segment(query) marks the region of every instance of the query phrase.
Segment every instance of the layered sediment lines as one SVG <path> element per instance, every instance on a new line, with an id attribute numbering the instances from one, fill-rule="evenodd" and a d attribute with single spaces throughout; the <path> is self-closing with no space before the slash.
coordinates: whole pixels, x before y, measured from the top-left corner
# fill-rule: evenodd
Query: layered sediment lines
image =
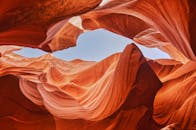
<path id="1" fill-rule="evenodd" d="M 161 1 L 143 0 L 127 1 L 113 1 L 109 3 L 103 7 L 96 10 L 90 12 L 81 16 L 83 19 L 83 24 L 85 29 L 89 29 L 104 28 L 127 37 L 132 39 L 138 43 L 148 47 L 156 47 L 161 49 L 166 52 L 172 57 L 177 60 L 181 61 L 185 63 L 190 59 L 195 60 L 195 56 L 193 52 L 196 48 L 191 49 L 190 43 L 189 30 L 188 31 L 189 23 L 189 13 L 190 15 L 188 1 L 184 0 L 178 1 L 180 0 L 159 0 Z"/>
<path id="2" fill-rule="evenodd" d="M 23 130 L 58 130 L 71 129 L 73 130 L 84 129 L 114 130 L 112 129 L 126 130 L 191 129 L 196 129 L 196 113 L 195 109 L 196 83 L 196 73 L 195 22 L 196 4 L 195 0 L 110 0 L 106 1 L 96 0 L 30 0 L 27 2 L 23 0 L 2 0 L 0 7 L 0 103 L 0 128 L 6 130 L 12 130 L 16 129 Z M 13 53 L 14 50 L 22 49 L 18 46 L 24 46 L 38 48 L 50 52 L 75 46 L 78 38 L 84 32 L 100 28 L 103 28 L 131 39 L 140 44 L 149 47 L 156 47 L 164 51 L 170 55 L 173 59 L 150 60 L 146 61 L 139 50 L 135 45 L 128 45 L 122 53 L 114 54 L 107 58 L 99 62 L 84 61 L 79 59 L 71 61 L 64 61 L 56 58 L 49 54 L 43 56 L 38 58 L 27 58 Z"/>
<path id="3" fill-rule="evenodd" d="M 152 60 L 146 61 L 139 50 L 135 45 L 128 45 L 122 53 L 115 54 L 99 62 L 82 61 L 78 59 L 71 61 L 63 61 L 55 58 L 50 54 L 37 58 L 26 58 L 11 52 L 11 50 L 19 49 L 16 47 L 6 47 L 9 51 L 3 55 L 0 60 L 1 65 L 0 74 L 1 76 L 0 81 L 2 86 L 0 90 L 1 94 L 0 104 L 4 104 L 1 110 L 1 121 L 0 125 L 4 128 L 11 130 L 15 128 L 29 130 L 37 128 L 42 129 L 54 129 L 58 130 L 67 129 L 124 129 L 137 130 L 150 129 L 154 130 L 164 128 L 195 129 L 195 99 L 196 91 L 195 87 L 196 71 L 196 64 L 193 60 L 185 64 L 174 60 Z M 49 122 L 51 126 L 46 126 Z"/>
<path id="4" fill-rule="evenodd" d="M 80 1 L 76 0 L 49 0 L 51 1 L 43 0 L 31 0 L 27 2 L 24 0 L 18 0 L 14 1 L 10 0 L 2 0 L 0 7 L 0 44 L 10 44 L 40 48 L 44 50 L 51 51 L 47 44 L 49 43 L 51 36 L 58 32 L 61 26 L 55 24 L 62 20 L 64 21 L 60 23 L 66 24 L 67 19 L 75 15 L 79 15 L 80 14 L 88 11 L 96 7 L 102 0 L 84 0 Z"/>
<path id="5" fill-rule="evenodd" d="M 150 64 L 153 69 L 161 81 L 162 81 L 163 85 L 159 91 L 157 92 L 154 103 L 153 117 L 156 122 L 163 125 L 167 125 L 174 124 L 173 128 L 182 129 L 195 129 L 196 127 L 195 120 L 196 122 L 196 111 L 195 107 L 196 103 L 195 101 L 196 97 L 196 63 L 195 61 L 191 61 L 185 64 L 182 64 L 173 60 L 160 60 L 156 61 L 149 61 Z"/>
<path id="6" fill-rule="evenodd" d="M 135 45 L 128 45 L 122 54 L 115 54 L 98 63 L 94 62 L 89 62 L 78 60 L 67 62 L 56 59 L 50 55 L 47 55 L 39 58 L 29 59 L 23 57 L 12 53 L 6 55 L 0 59 L 1 63 L 1 68 L 0 75 L 3 76 L 9 74 L 15 75 L 19 80 L 19 87 L 22 92 L 28 99 L 42 108 L 43 107 L 53 115 L 56 123 L 56 129 L 94 129 L 98 128 L 103 129 L 120 129 L 124 128 L 129 129 L 145 129 L 149 128 L 156 129 L 161 127 L 155 123 L 152 118 L 152 109 L 154 97 L 157 90 L 161 87 L 161 83 L 149 66 L 145 59 Z M 18 120 L 21 120 L 25 123 L 26 122 L 23 117 L 18 117 L 11 113 L 9 116 L 9 120 L 18 124 Z M 7 118 L 2 115 L 0 119 L 3 120 Z M 148 74 L 148 78 L 144 76 Z M 132 124 L 128 124 L 131 120 Z M 6 84 L 6 79 L 3 84 Z M 147 84 L 144 87 L 143 84 Z M 123 119 L 123 123 L 119 123 L 122 121 Z"/>
<path id="7" fill-rule="evenodd" d="M 22 0 L 16 2 L 6 1 L 2 1 L 0 21 L 0 44 L 10 44 L 33 47 L 40 48 L 47 51 L 54 51 L 64 49 L 76 45 L 77 38 L 82 33 L 88 30 L 92 30 L 100 28 L 104 28 L 108 30 L 132 39 L 138 43 L 148 47 L 157 47 L 168 53 L 173 58 L 184 63 L 188 62 L 190 60 L 196 60 L 195 55 L 196 49 L 194 45 L 195 39 L 194 41 L 195 19 L 195 8 L 196 3 L 192 0 L 154 0 L 156 1 L 148 0 L 112 0 L 108 2 L 104 2 L 100 0 L 84 0 L 79 2 L 75 0 L 64 0 L 58 1 L 54 0 L 46 1 L 42 1 L 38 0 L 27 3 Z"/>

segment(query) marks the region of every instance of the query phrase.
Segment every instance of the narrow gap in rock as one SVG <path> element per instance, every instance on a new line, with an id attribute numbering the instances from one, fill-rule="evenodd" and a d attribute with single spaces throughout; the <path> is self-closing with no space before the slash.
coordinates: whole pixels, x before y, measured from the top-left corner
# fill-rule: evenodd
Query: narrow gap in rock
<path id="1" fill-rule="evenodd" d="M 111 32 L 103 29 L 98 29 L 96 30 L 84 33 L 79 37 L 77 42 L 77 46 L 62 50 L 51 53 L 56 57 L 64 60 L 83 59 L 81 60 L 94 61 L 99 61 L 113 54 L 118 52 L 122 52 L 126 45 L 131 43 L 133 42 L 132 40 L 127 38 Z M 144 46 L 137 44 L 136 44 L 142 52 L 145 57 L 152 59 L 170 59 L 170 56 L 166 53 L 156 48 L 148 48 Z M 14 52 L 16 53 L 29 58 L 43 56 L 41 55 L 47 54 L 47 53 L 41 50 L 33 48 L 29 48 L 25 47 L 25 48 Z"/>

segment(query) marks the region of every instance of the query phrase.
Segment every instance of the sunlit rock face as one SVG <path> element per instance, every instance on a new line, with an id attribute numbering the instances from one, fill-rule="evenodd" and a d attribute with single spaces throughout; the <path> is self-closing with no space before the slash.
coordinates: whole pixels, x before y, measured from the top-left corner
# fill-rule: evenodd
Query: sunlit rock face
<path id="1" fill-rule="evenodd" d="M 141 130 L 150 128 L 153 129 L 157 129 L 161 127 L 155 123 L 152 118 L 153 104 L 154 97 L 157 91 L 161 87 L 161 83 L 144 58 L 138 48 L 134 45 L 128 45 L 125 49 L 123 53 L 114 54 L 98 63 L 94 62 L 89 62 L 80 60 L 76 60 L 68 62 L 56 59 L 50 55 L 48 55 L 38 58 L 28 59 L 13 53 L 8 54 L 1 58 L 0 61 L 2 65 L 1 68 L 0 75 L 4 75 L 11 74 L 17 76 L 19 80 L 15 81 L 16 86 L 12 86 L 18 88 L 31 101 L 47 112 L 47 111 L 54 117 L 50 117 L 46 114 L 43 118 L 47 118 L 49 120 L 44 121 L 40 119 L 40 122 L 44 122 L 39 128 L 46 126 L 43 124 L 50 121 L 55 121 L 56 129 L 62 130 L 65 129 L 118 129 L 135 129 L 137 128 Z M 28 123 L 27 117 L 29 113 L 23 117 L 10 112 L 7 115 L 8 119 L 2 115 L 1 116 L 3 121 L 7 119 L 9 121 L 15 124 L 16 128 L 21 122 Z M 6 84 L 6 80 L 9 76 L 5 77 L 2 77 L 2 84 Z M 36 116 L 37 113 L 33 111 L 31 114 Z M 18 112 L 20 109 L 13 105 Z M 12 92 L 12 88 L 8 89 Z M 27 128 L 25 124 L 23 128 Z"/>
<path id="2" fill-rule="evenodd" d="M 78 36 L 85 31 L 100 28 L 104 28 L 132 39 L 138 43 L 150 47 L 157 47 L 168 53 L 175 59 L 185 63 L 190 60 L 196 60 L 194 53 L 196 50 L 194 42 L 195 18 L 195 8 L 196 2 L 193 0 L 158 0 L 154 1 L 150 0 L 110 0 L 106 1 L 96 0 L 82 0 L 79 2 L 75 0 L 64 0 L 58 1 L 54 0 L 46 1 L 38 1 L 40 0 L 25 2 L 22 0 L 18 0 L 14 2 L 5 0 L 3 0 L 0 9 L 1 13 L 0 20 L 0 44 L 12 44 L 40 48 L 47 51 L 54 51 L 70 47 L 75 45 Z"/>
<path id="3" fill-rule="evenodd" d="M 87 130 L 141 130 L 196 129 L 196 114 L 195 105 L 196 87 L 195 28 L 195 14 L 196 4 L 195 0 L 99 0 L 29 0 L 28 2 L 23 0 L 1 0 L 0 11 L 0 103 L 0 128 L 4 130 L 62 130 L 66 129 L 76 130 L 80 129 Z M 78 36 L 84 32 L 99 28 L 103 28 L 132 39 L 139 44 L 149 47 L 157 47 L 168 53 L 173 58 L 170 60 L 166 59 L 152 60 L 144 58 L 139 49 L 134 45 L 128 45 L 122 53 L 117 53 L 110 56 L 99 62 L 84 61 L 79 59 L 71 61 L 63 61 L 52 56 L 52 54 L 48 54 L 38 58 L 27 58 L 13 53 L 14 50 L 22 49 L 18 46 L 25 46 L 37 48 L 50 52 L 75 46 Z"/>
<path id="4" fill-rule="evenodd" d="M 83 24 L 85 28 L 89 29 L 93 29 L 102 27 L 112 31 L 130 38 L 133 38 L 136 42 L 149 47 L 157 47 L 161 49 L 169 54 L 174 58 L 181 61 L 187 62 L 188 58 L 195 60 L 195 56 L 191 48 L 190 43 L 190 39 L 188 31 L 189 23 L 188 25 L 189 19 L 189 13 L 190 15 L 188 1 L 184 0 L 178 1 L 180 0 L 159 0 L 155 1 L 149 0 L 143 0 L 127 1 L 123 1 L 114 1 L 97 10 L 88 13 L 83 15 Z M 195 51 L 196 47 L 192 49 Z"/>

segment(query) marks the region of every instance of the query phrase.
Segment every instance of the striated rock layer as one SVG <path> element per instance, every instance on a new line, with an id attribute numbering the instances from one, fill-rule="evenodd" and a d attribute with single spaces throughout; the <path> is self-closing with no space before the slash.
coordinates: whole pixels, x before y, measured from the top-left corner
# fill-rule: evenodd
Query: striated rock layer
<path id="1" fill-rule="evenodd" d="M 170 124 L 175 124 L 175 128 L 182 129 L 191 129 L 191 130 L 196 128 L 196 108 L 195 110 L 196 102 L 196 69 L 196 62 L 191 61 L 186 64 L 181 64 L 178 62 L 171 60 L 158 60 L 157 62 L 153 61 L 149 61 L 150 64 L 153 69 L 159 78 L 163 83 L 163 85 L 159 91 L 157 92 L 154 103 L 154 108 L 153 117 L 156 122 L 163 125 Z"/>
<path id="2" fill-rule="evenodd" d="M 51 35 L 55 34 L 61 27 L 71 16 L 78 15 L 82 13 L 86 12 L 96 7 L 102 0 L 80 0 L 82 1 L 74 0 L 30 0 L 27 2 L 24 0 L 14 0 L 16 1 L 8 0 L 1 0 L 0 11 L 0 44 L 13 44 L 22 46 L 26 46 L 40 48 L 44 50 L 51 51 L 47 44 L 49 43 Z M 64 20 L 60 24 L 55 24 L 61 20 Z"/>
<path id="3" fill-rule="evenodd" d="M 166 52 L 172 57 L 177 60 L 181 61 L 185 63 L 190 59 L 195 60 L 195 56 L 193 52 L 196 48 L 191 49 L 190 45 L 195 43 L 190 44 L 189 29 L 189 17 L 191 13 L 189 9 L 188 0 L 131 0 L 133 1 L 127 0 L 115 0 L 96 10 L 90 12 L 81 16 L 83 20 L 83 27 L 86 29 L 91 29 L 104 28 L 127 37 L 132 39 L 138 43 L 148 47 L 156 47 L 161 49 Z"/>
<path id="4" fill-rule="evenodd" d="M 108 2 L 97 0 L 82 0 L 79 2 L 76 0 L 57 0 L 43 1 L 39 0 L 26 2 L 23 0 L 18 0 L 14 2 L 10 0 L 2 0 L 0 8 L 1 15 L 0 16 L 0 44 L 10 44 L 40 48 L 47 51 L 54 51 L 64 49 L 76 45 L 77 38 L 82 33 L 88 30 L 92 30 L 100 28 L 103 28 L 132 39 L 138 43 L 148 47 L 157 47 L 168 53 L 171 57 L 184 63 L 188 62 L 190 60 L 196 60 L 195 53 L 196 52 L 195 43 L 195 11 L 196 4 L 195 0 L 108 0 Z"/>
<path id="5" fill-rule="evenodd" d="M 13 53 L 6 55 L 0 59 L 1 63 L 1 71 L 0 75 L 4 75 L 11 74 L 17 76 L 19 80 L 16 80 L 13 76 L 5 76 L 1 78 L 1 82 L 5 87 L 1 87 L 1 91 L 7 91 L 5 95 L 13 99 L 10 95 L 9 90 L 17 93 L 17 96 L 22 96 L 18 89 L 20 88 L 21 92 L 30 100 L 22 98 L 19 100 L 24 100 L 31 101 L 36 104 L 40 111 L 45 111 L 42 118 L 37 115 L 37 111 L 31 111 L 32 115 L 24 114 L 24 117 L 12 112 L 14 110 L 21 112 L 21 108 L 17 108 L 17 104 L 13 104 L 9 111 L 4 110 L 1 116 L 1 119 L 5 128 L 9 125 L 9 122 L 13 123 L 15 128 L 20 128 L 21 122 L 24 123 L 24 128 L 28 130 L 27 125 L 33 120 L 39 124 L 39 128 L 45 128 L 45 123 L 51 122 L 55 123 L 54 127 L 58 130 L 67 129 L 138 129 L 140 130 L 147 129 L 156 129 L 160 128 L 160 125 L 155 123 L 152 118 L 153 102 L 155 94 L 161 86 L 161 83 L 153 71 L 152 71 L 139 50 L 133 45 L 128 45 L 122 54 L 116 54 L 109 57 L 98 63 L 78 60 L 67 62 L 56 59 L 49 55 L 44 56 L 39 58 L 29 59 L 20 56 Z M 12 84 L 8 84 L 9 88 L 10 89 L 6 90 L 6 83 L 9 78 L 16 81 Z M 30 111 L 32 103 L 25 105 L 25 111 Z M 28 120 L 26 116 L 35 116 L 32 120 Z M 48 115 L 46 111 L 49 111 L 51 115 Z M 2 104 L 6 101 L 1 101 Z M 9 99 L 8 102 L 12 102 Z M 17 100 L 13 102 L 19 102 Z M 5 117 L 4 113 L 7 113 Z M 38 123 L 44 123 L 42 125 Z M 10 106 L 5 106 L 6 108 Z"/>
<path id="6" fill-rule="evenodd" d="M 166 127 L 162 129 L 195 129 L 196 114 L 195 111 L 195 101 L 196 91 L 195 87 L 196 73 L 196 61 L 191 61 L 185 64 L 174 60 L 152 60 L 146 61 L 135 45 L 128 45 L 125 49 L 123 53 L 117 53 L 99 62 L 93 62 L 78 60 L 69 61 L 64 61 L 54 58 L 51 54 L 36 58 L 26 58 L 10 52 L 18 47 L 7 47 L 8 51 L 4 53 L 0 59 L 0 63 L 1 67 L 0 72 L 1 91 L 0 103 L 4 104 L 1 110 L 1 121 L 0 126 L 9 130 L 18 129 L 54 129 L 58 130 L 67 129 L 123 129 L 137 130 L 150 129 L 154 130 Z M 46 126 L 49 122 L 51 126 Z M 5 76 L 7 75 L 15 75 L 13 76 Z M 22 101 L 24 104 L 20 104 Z"/>
<path id="7" fill-rule="evenodd" d="M 1 0 L 0 11 L 0 103 L 0 128 L 4 130 L 62 130 L 66 129 L 70 130 L 87 129 L 111 130 L 115 129 L 122 130 L 156 130 L 160 129 L 164 130 L 169 129 L 196 129 L 196 113 L 195 109 L 196 85 L 196 73 L 195 22 L 196 4 L 195 0 L 88 0 L 30 0 L 27 2 L 23 0 Z M 11 52 L 22 48 L 17 46 L 25 46 L 37 48 L 51 52 L 75 46 L 78 37 L 81 33 L 99 28 L 103 28 L 132 39 L 139 44 L 149 47 L 156 47 L 168 53 L 173 58 L 170 60 L 146 60 L 135 45 L 128 45 L 122 53 L 115 54 L 99 62 L 81 61 L 83 60 L 64 61 L 55 58 L 50 54 L 37 58 L 25 58 Z"/>
<path id="8" fill-rule="evenodd" d="M 19 87 L 19 79 L 16 77 L 12 75 L 5 75 L 7 76 L 2 76 L 0 79 L 0 106 L 1 104 L 0 113 L 0 126 L 2 130 L 36 130 L 34 129 L 41 130 L 55 130 L 55 121 L 54 121 L 52 116 L 43 108 L 34 104 L 23 95 Z"/>

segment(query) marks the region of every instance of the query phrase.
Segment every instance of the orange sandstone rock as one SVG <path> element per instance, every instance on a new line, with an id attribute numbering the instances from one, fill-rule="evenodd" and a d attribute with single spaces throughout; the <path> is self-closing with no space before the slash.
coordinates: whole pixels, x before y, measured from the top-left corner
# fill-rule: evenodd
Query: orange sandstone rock
<path id="1" fill-rule="evenodd" d="M 16 45 L 32 47 L 36 48 L 40 48 L 47 51 L 51 51 L 48 45 L 41 42 L 48 41 L 51 36 L 48 35 L 53 35 L 61 28 L 57 26 L 51 32 L 50 28 L 54 25 L 61 20 L 68 19 L 73 16 L 86 12 L 96 7 L 102 0 L 80 0 L 82 1 L 74 0 L 29 0 L 28 2 L 24 0 L 14 0 L 16 1 L 8 0 L 1 0 L 0 11 L 0 44 L 8 45 Z"/>
<path id="2" fill-rule="evenodd" d="M 161 87 L 161 83 L 149 66 L 140 52 L 135 45 L 128 45 L 122 54 L 119 53 L 111 56 L 98 63 L 78 60 L 67 62 L 56 59 L 50 55 L 48 55 L 38 58 L 28 59 L 12 53 L 1 58 L 0 62 L 2 65 L 0 75 L 4 75 L 11 74 L 17 76 L 19 80 L 19 87 L 23 94 L 31 101 L 39 106 L 40 108 L 45 107 L 44 111 L 49 111 L 55 118 L 56 130 L 69 129 L 128 129 L 133 130 L 140 129 L 138 130 L 149 129 L 158 129 L 161 127 L 153 121 L 152 117 L 153 103 L 154 97 L 157 91 Z M 10 121 L 16 123 L 15 128 L 21 129 L 17 126 L 19 117 L 15 117 L 12 113 L 8 115 L 12 117 Z M 51 117 L 50 120 L 46 120 L 39 128 L 44 128 L 45 123 L 54 120 Z M 2 83 L 6 84 L 6 79 L 2 79 Z M 1 114 L 3 122 L 5 117 Z M 24 117 L 20 120 L 23 120 L 26 116 L 25 114 Z M 8 91 L 6 94 L 9 95 Z"/>
<path id="3" fill-rule="evenodd" d="M 14 2 L 4 0 L 2 5 L 0 8 L 1 15 L 0 16 L 0 44 L 10 44 L 40 48 L 47 51 L 56 51 L 76 45 L 76 40 L 79 35 L 87 30 L 102 28 L 104 28 L 108 30 L 132 39 L 138 43 L 150 47 L 157 47 L 168 53 L 171 57 L 184 63 L 188 62 L 190 60 L 196 60 L 195 55 L 194 37 L 195 23 L 195 4 L 194 0 L 154 0 L 156 1 L 148 0 L 113 0 L 105 4 L 100 4 L 101 0 L 83 0 L 79 2 L 75 0 L 62 0 L 57 2 L 56 0 L 44 1 L 31 1 L 28 3 L 21 0 Z"/>
<path id="4" fill-rule="evenodd" d="M 191 61 L 185 64 L 180 64 L 175 61 L 165 60 L 155 62 L 151 61 L 149 62 L 151 66 L 152 67 L 159 78 L 163 83 L 163 85 L 156 95 L 154 103 L 154 108 L 153 117 L 155 121 L 159 124 L 165 125 L 176 124 L 174 128 L 183 129 L 195 129 L 196 125 L 195 123 L 196 119 L 195 101 L 196 95 L 196 63 L 195 61 Z"/>
<path id="5" fill-rule="evenodd" d="M 27 2 L 23 0 L 1 0 L 0 11 L 0 45 L 6 45 L 0 47 L 0 127 L 1 129 L 10 130 L 18 129 L 21 130 L 31 130 L 38 129 L 42 130 L 87 129 L 105 129 L 109 130 L 114 129 L 142 130 L 173 129 L 196 129 L 195 99 L 196 91 L 196 69 L 195 22 L 196 4 L 195 0 L 109 0 L 109 2 L 98 0 L 30 0 Z M 138 43 L 148 47 L 157 47 L 168 53 L 172 58 L 172 60 L 164 60 L 146 61 L 136 46 L 132 45 L 127 46 L 124 52 L 115 54 L 99 62 L 81 61 L 83 60 L 63 61 L 55 58 L 50 54 L 37 58 L 26 58 L 11 52 L 22 48 L 17 46 L 25 46 L 37 48 L 50 52 L 74 46 L 79 35 L 89 30 L 99 29 L 97 28 L 103 28 L 132 39 Z"/>

